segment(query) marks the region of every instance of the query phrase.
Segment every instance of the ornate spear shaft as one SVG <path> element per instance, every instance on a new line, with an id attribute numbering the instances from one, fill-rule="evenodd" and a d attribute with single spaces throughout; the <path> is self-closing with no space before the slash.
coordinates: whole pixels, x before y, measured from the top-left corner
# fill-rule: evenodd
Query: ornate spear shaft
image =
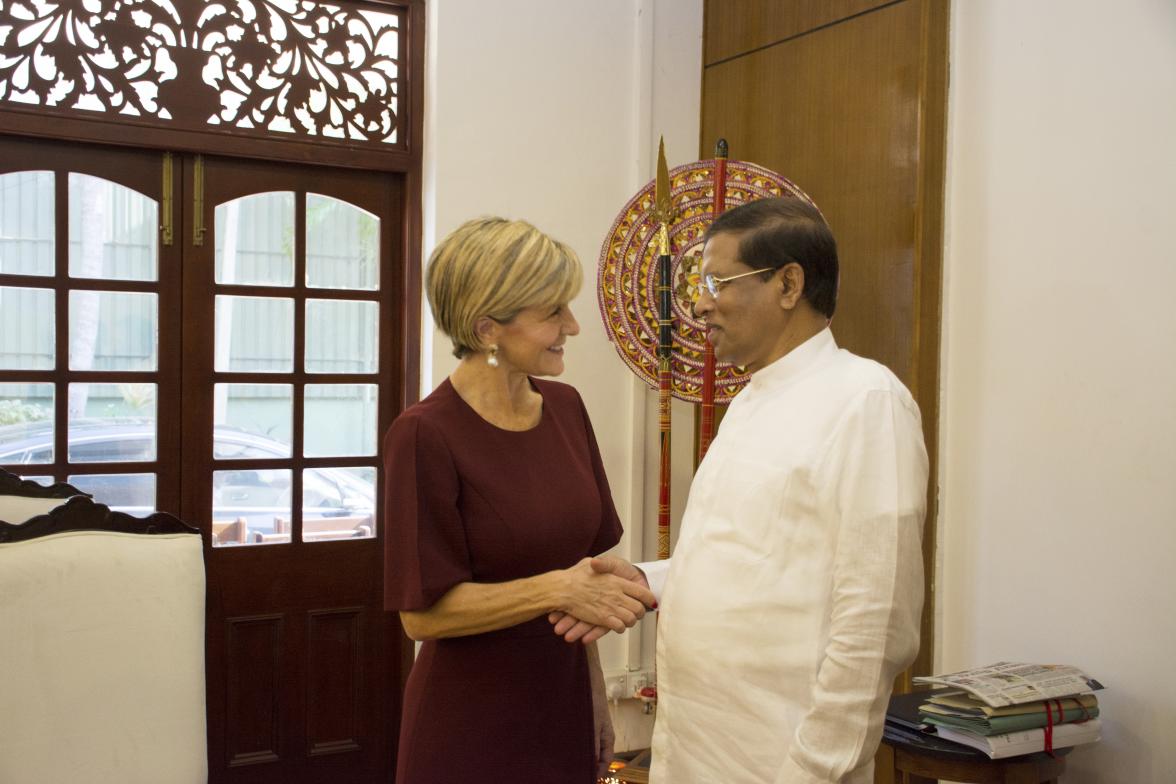
<path id="1" fill-rule="evenodd" d="M 658 232 L 658 299 L 659 333 L 658 352 L 660 463 L 658 517 L 658 559 L 667 559 L 670 554 L 670 471 L 672 372 L 671 368 L 673 328 L 671 277 L 671 249 L 669 237 L 669 227 L 674 217 L 663 139 L 659 140 L 659 149 L 655 190 L 655 217 L 660 224 Z"/>
<path id="2" fill-rule="evenodd" d="M 699 463 L 705 457 L 714 434 L 714 405 L 716 372 L 713 348 L 708 339 L 704 341 L 704 363 L 702 383 L 699 435 Z M 713 182 L 713 197 L 712 220 L 718 217 L 725 209 L 726 166 L 728 157 L 728 146 L 725 139 L 719 139 L 716 145 L 715 156 L 715 166 Z"/>

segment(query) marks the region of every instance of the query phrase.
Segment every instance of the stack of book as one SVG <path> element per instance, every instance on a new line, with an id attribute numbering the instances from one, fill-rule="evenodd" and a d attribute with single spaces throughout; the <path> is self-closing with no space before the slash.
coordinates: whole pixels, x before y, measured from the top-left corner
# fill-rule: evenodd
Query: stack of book
<path id="1" fill-rule="evenodd" d="M 960 691 L 933 695 L 919 707 L 920 720 L 935 727 L 939 736 L 980 750 L 995 759 L 1042 751 L 1067 747 L 1097 741 L 1100 735 L 1098 699 L 1092 694 L 995 708 Z"/>
<path id="2" fill-rule="evenodd" d="M 978 749 L 994 759 L 1063 748 L 1098 741 L 1100 736 L 1099 705 L 1093 692 L 1103 686 L 1072 667 L 1053 665 L 1002 663 L 947 675 L 916 678 L 916 682 L 949 687 L 946 691 L 932 692 L 919 707 L 920 721 L 934 726 L 939 737 Z"/>

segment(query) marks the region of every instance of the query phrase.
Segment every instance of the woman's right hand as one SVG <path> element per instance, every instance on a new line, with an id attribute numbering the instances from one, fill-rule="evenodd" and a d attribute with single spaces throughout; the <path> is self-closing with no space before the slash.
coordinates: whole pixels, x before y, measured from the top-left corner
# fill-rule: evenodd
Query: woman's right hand
<path id="1" fill-rule="evenodd" d="M 607 627 L 619 633 L 634 625 L 644 616 L 647 608 L 656 605 L 654 594 L 645 585 L 608 573 L 600 573 L 591 567 L 592 558 L 588 557 L 562 573 L 565 579 L 564 600 L 558 609 L 592 625 Z"/>

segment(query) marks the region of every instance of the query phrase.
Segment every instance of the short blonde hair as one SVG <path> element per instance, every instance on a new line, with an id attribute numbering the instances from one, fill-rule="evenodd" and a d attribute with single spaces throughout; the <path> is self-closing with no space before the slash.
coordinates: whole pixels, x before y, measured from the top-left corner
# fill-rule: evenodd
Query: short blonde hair
<path id="1" fill-rule="evenodd" d="M 475 321 L 486 315 L 500 322 L 509 322 L 523 309 L 532 306 L 553 306 L 567 304 L 581 289 L 583 273 L 579 259 L 569 246 L 550 237 L 525 221 L 514 221 L 496 217 L 486 217 L 468 221 L 443 239 L 431 255 L 426 274 L 426 290 L 434 321 L 453 341 L 455 356 L 460 357 L 485 349 L 475 332 Z"/>

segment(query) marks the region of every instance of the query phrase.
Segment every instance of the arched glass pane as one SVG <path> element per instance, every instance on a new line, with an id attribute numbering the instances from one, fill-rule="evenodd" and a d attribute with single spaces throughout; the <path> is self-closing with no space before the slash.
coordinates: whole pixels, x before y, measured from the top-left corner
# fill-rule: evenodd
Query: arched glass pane
<path id="1" fill-rule="evenodd" d="M 136 191 L 108 180 L 77 173 L 69 173 L 69 275 L 75 278 L 154 281 L 158 279 L 158 237 L 159 215 L 157 202 Z"/>
<path id="2" fill-rule="evenodd" d="M 55 239 L 54 196 L 54 173 L 49 171 L 26 171 L 0 175 L 0 273 L 48 276 L 54 275 Z"/>
<path id="3" fill-rule="evenodd" d="M 293 300 L 286 298 L 216 296 L 215 301 L 215 370 L 225 372 L 289 372 L 293 370 Z"/>
<path id="4" fill-rule="evenodd" d="M 158 349 L 158 295 L 153 293 L 97 291 L 74 289 L 69 293 L 69 366 L 71 370 L 89 370 L 152 371 L 157 369 Z"/>
<path id="5" fill-rule="evenodd" d="M 295 202 L 293 192 L 268 192 L 243 197 L 217 205 L 214 212 L 215 262 L 215 282 L 221 284 L 292 286 L 294 281 L 294 244 Z"/>
<path id="6" fill-rule="evenodd" d="M 308 299 L 306 303 L 306 350 L 305 365 L 307 373 L 373 373 L 377 372 L 378 303 L 366 301 Z"/>
<path id="7" fill-rule="evenodd" d="M 54 369 L 56 360 L 55 341 L 55 292 L 51 289 L 12 287 L 0 287 L 0 369 Z"/>
<path id="8" fill-rule="evenodd" d="M 375 215 L 338 199 L 311 193 L 306 196 L 306 286 L 317 288 L 375 290 L 379 287 L 379 236 L 380 221 Z"/>

